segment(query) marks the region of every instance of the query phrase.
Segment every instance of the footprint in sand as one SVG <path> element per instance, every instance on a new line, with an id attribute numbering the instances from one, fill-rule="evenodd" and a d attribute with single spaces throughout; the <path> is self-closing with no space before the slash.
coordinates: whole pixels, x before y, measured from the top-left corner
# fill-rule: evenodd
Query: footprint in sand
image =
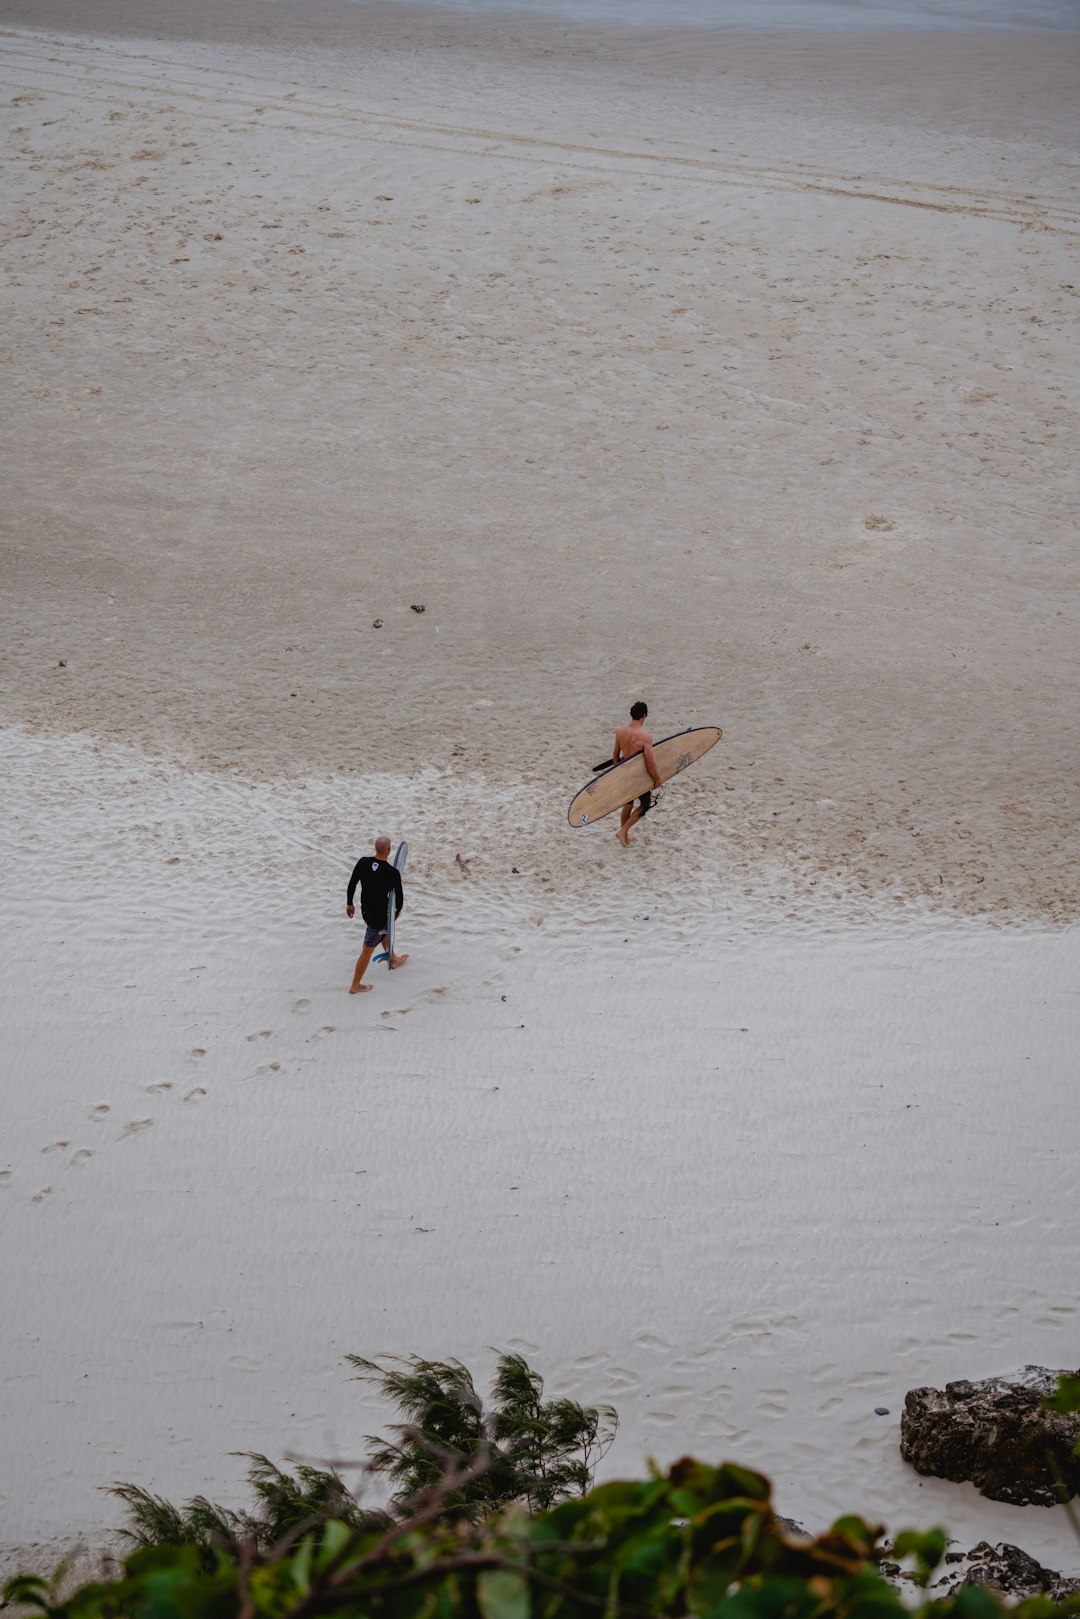
<path id="1" fill-rule="evenodd" d="M 336 1032 L 336 1026 L 323 1026 L 310 1038 L 317 1039 Z"/>
<path id="2" fill-rule="evenodd" d="M 154 1121 L 151 1119 L 143 1119 L 141 1120 L 131 1121 L 127 1124 L 122 1132 L 120 1139 L 125 1139 L 141 1133 L 152 1126 Z"/>
<path id="3" fill-rule="evenodd" d="M 694 1423 L 694 1432 L 700 1436 L 709 1437 L 720 1434 L 725 1430 L 726 1426 L 724 1419 L 711 1414 L 705 1414 L 698 1417 Z"/>
<path id="4" fill-rule="evenodd" d="M 573 1369 L 578 1370 L 588 1370 L 607 1361 L 611 1357 L 605 1352 L 597 1352 L 577 1358 L 573 1363 Z"/>
<path id="5" fill-rule="evenodd" d="M 13 1178 L 13 1171 L 8 1170 L 0 1171 L 0 1189 L 7 1187 L 11 1182 Z"/>
<path id="6" fill-rule="evenodd" d="M 34 1204 L 39 1204 L 53 1194 L 53 1188 L 50 1186 L 41 1190 L 32 1196 L 31 1201 Z"/>
<path id="7" fill-rule="evenodd" d="M 756 1321 L 741 1321 L 733 1324 L 730 1330 L 730 1336 L 736 1337 L 767 1338 L 770 1334 L 770 1329 L 764 1322 Z"/>
<path id="8" fill-rule="evenodd" d="M 206 1054 L 206 1048 L 192 1048 L 190 1054 L 192 1058 L 198 1059 L 204 1057 Z"/>
<path id="9" fill-rule="evenodd" d="M 205 1088 L 201 1087 L 196 1087 L 186 1093 L 183 1099 L 186 1103 L 199 1100 L 207 1094 Z"/>
<path id="10" fill-rule="evenodd" d="M 309 999 L 301 998 L 294 1003 L 291 1009 L 293 1013 L 300 1013 L 309 1009 L 312 1003 Z"/>
<path id="11" fill-rule="evenodd" d="M 87 1116 L 92 1122 L 103 1122 L 111 1110 L 108 1104 L 99 1104 L 94 1107 Z"/>
<path id="12" fill-rule="evenodd" d="M 281 1065 L 278 1061 L 258 1067 L 256 1071 L 256 1076 L 260 1077 L 270 1073 L 276 1073 L 280 1071 Z"/>
<path id="13" fill-rule="evenodd" d="M 249 1043 L 271 1037 L 273 1032 L 270 1030 L 262 1030 L 251 1034 L 246 1037 Z"/>
<path id="14" fill-rule="evenodd" d="M 161 1081 L 144 1087 L 146 1094 L 161 1094 L 167 1092 L 173 1088 L 172 1082 Z"/>
<path id="15" fill-rule="evenodd" d="M 660 1337 L 647 1333 L 636 1334 L 634 1341 L 638 1344 L 646 1348 L 669 1351 L 673 1348 L 672 1344 Z"/>
<path id="16" fill-rule="evenodd" d="M 836 1396 L 832 1396 L 820 1403 L 816 1408 L 816 1413 L 820 1415 L 827 1415 L 842 1405 L 842 1400 Z"/>
<path id="17" fill-rule="evenodd" d="M 60 1140 L 49 1145 L 41 1149 L 42 1154 L 50 1154 L 59 1151 L 66 1150 L 70 1144 L 68 1140 Z"/>
<path id="18" fill-rule="evenodd" d="M 74 1168 L 81 1167 L 92 1158 L 93 1152 L 89 1149 L 78 1149 L 69 1162 L 68 1168 Z"/>

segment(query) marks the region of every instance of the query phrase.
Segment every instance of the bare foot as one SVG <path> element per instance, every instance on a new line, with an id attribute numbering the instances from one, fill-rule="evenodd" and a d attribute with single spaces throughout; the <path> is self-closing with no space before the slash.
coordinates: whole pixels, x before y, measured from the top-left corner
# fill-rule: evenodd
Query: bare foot
<path id="1" fill-rule="evenodd" d="M 618 841 L 626 848 L 630 842 L 635 841 L 624 828 L 619 828 L 615 834 Z"/>
<path id="2" fill-rule="evenodd" d="M 369 992 L 373 986 L 362 983 L 350 987 L 349 993 L 353 994 Z"/>
<path id="3" fill-rule="evenodd" d="M 402 954 L 395 954 L 390 964 L 391 969 L 396 968 L 405 963 L 410 958 L 407 952 Z"/>

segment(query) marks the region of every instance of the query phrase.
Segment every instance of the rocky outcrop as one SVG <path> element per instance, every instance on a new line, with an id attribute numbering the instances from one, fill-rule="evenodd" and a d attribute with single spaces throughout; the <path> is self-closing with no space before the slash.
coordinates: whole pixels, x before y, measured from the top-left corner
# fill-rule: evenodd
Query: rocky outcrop
<path id="1" fill-rule="evenodd" d="M 1080 1429 L 1080 1417 L 1043 1410 L 1042 1399 L 1055 1391 L 1060 1375 L 1071 1375 L 1029 1365 L 1014 1376 L 948 1383 L 943 1391 L 928 1387 L 908 1391 L 901 1423 L 901 1454 L 919 1472 L 953 1481 L 971 1481 L 988 1498 L 1015 1504 L 1058 1505 L 1064 1490 L 1069 1497 L 1080 1493 L 1080 1459 L 1074 1454 Z"/>
<path id="2" fill-rule="evenodd" d="M 1059 1602 L 1080 1593 L 1080 1577 L 1065 1575 L 1046 1568 L 1023 1549 L 1007 1543 L 990 1544 L 982 1540 L 968 1552 L 950 1551 L 945 1556 L 945 1570 L 934 1578 L 930 1590 L 934 1598 L 952 1594 L 965 1585 L 985 1585 L 1001 1597 L 1018 1598 L 1046 1595 Z M 879 1564 L 879 1571 L 897 1587 L 918 1585 L 915 1572 L 903 1570 L 900 1564 L 885 1558 Z"/>
<path id="3" fill-rule="evenodd" d="M 984 1540 L 968 1552 L 969 1564 L 964 1579 L 964 1584 L 978 1584 L 990 1586 L 1004 1595 L 1026 1596 L 1044 1594 L 1058 1601 L 1080 1593 L 1080 1578 L 1071 1578 L 1047 1569 L 1020 1548 L 1007 1543 L 992 1546 Z"/>
<path id="4" fill-rule="evenodd" d="M 989 1587 L 1002 1596 L 1020 1598 L 1046 1594 L 1057 1602 L 1080 1593 L 1080 1578 L 1069 1577 L 1046 1568 L 1022 1549 L 1008 1543 L 999 1543 L 994 1546 L 983 1540 L 966 1553 L 948 1552 L 945 1563 L 964 1566 L 953 1570 L 952 1576 L 935 1583 L 934 1592 L 938 1594 L 961 1585 L 979 1584 Z"/>

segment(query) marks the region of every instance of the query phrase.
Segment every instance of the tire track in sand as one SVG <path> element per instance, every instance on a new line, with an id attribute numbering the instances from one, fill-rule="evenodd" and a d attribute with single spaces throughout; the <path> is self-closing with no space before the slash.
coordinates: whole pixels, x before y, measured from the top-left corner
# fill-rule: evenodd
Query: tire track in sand
<path id="1" fill-rule="evenodd" d="M 296 134 L 322 123 L 335 128 L 350 124 L 357 139 L 416 149 L 453 152 L 492 161 L 549 164 L 556 157 L 562 167 L 601 174 L 725 185 L 775 192 L 804 192 L 992 220 L 1026 229 L 1080 236 L 1080 212 L 1056 199 L 879 175 L 835 172 L 796 162 L 766 166 L 725 161 L 719 158 L 558 140 L 510 130 L 402 117 L 353 107 L 305 102 L 296 90 L 237 92 L 236 80 L 252 77 L 229 69 L 187 66 L 179 70 L 171 59 L 88 44 L 34 43 L 35 35 L 8 34 L 3 45 L 4 88 L 41 89 L 41 84 L 8 83 L 7 70 L 29 69 L 56 95 L 73 95 L 59 84 L 78 85 L 79 101 L 113 99 L 86 94 L 89 75 L 94 86 L 144 98 L 162 95 L 212 107 L 220 123 L 245 112 L 261 120 L 299 117 L 303 122 L 275 125 Z M 158 66 L 170 76 L 147 83 L 146 72 Z M 142 70 L 142 77 L 122 77 L 127 62 Z M 488 144 L 479 149 L 464 144 L 477 139 Z M 183 74 L 202 74 L 194 83 Z M 108 76 L 97 63 L 108 63 Z M 216 78 L 226 82 L 212 90 Z"/>

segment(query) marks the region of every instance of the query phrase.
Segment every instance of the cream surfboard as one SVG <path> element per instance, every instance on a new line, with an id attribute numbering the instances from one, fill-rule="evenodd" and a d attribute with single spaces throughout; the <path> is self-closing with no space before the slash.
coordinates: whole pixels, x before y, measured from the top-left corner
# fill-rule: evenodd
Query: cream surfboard
<path id="1" fill-rule="evenodd" d="M 575 827 L 588 825 L 620 808 L 652 789 L 654 784 L 645 766 L 643 753 L 639 752 L 606 770 L 576 794 L 568 810 L 569 824 Z M 692 728 L 653 744 L 654 759 L 662 784 L 687 768 L 712 748 L 722 737 L 722 728 L 712 726 Z"/>
<path id="2" fill-rule="evenodd" d="M 387 951 L 375 957 L 376 961 L 386 960 L 391 968 L 393 963 L 396 922 L 396 896 L 392 891 L 388 898 L 386 936 Z M 408 853 L 408 843 L 402 840 L 391 862 L 400 873 L 404 868 Z"/>

